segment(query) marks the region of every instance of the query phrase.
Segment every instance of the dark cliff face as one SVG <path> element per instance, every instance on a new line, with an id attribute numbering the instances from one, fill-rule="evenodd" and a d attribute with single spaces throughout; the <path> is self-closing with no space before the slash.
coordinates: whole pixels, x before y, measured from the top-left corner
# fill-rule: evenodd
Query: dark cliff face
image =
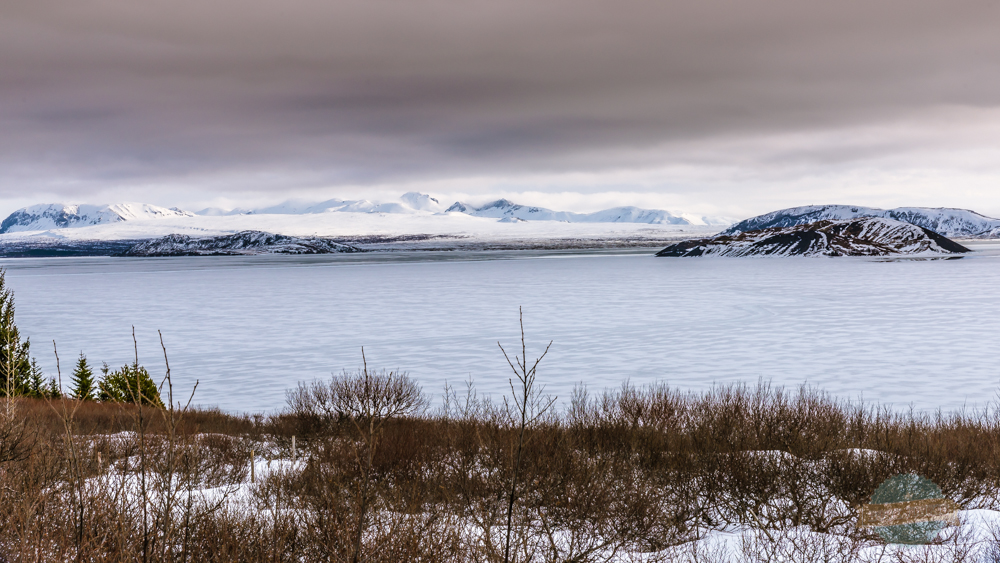
<path id="1" fill-rule="evenodd" d="M 63 228 L 68 226 L 74 222 L 84 220 L 79 215 L 71 214 L 63 210 L 56 212 L 47 212 L 40 214 L 36 214 L 30 213 L 24 210 L 18 210 L 11 214 L 0 223 L 0 234 L 8 233 L 13 227 L 29 225 L 34 222 L 46 218 L 52 220 L 57 228 Z"/>
<path id="2" fill-rule="evenodd" d="M 655 255 L 666 257 L 686 257 L 712 255 L 725 256 L 901 256 L 927 253 L 936 254 L 958 254 L 969 252 L 967 248 L 928 229 L 891 219 L 865 218 L 851 221 L 820 221 L 804 225 L 763 229 L 733 234 L 724 234 L 711 238 L 684 241 L 667 247 Z"/>
<path id="3" fill-rule="evenodd" d="M 358 248 L 327 239 L 319 238 L 303 238 L 256 231 L 243 231 L 230 235 L 195 239 L 189 236 L 176 234 L 136 244 L 121 255 L 126 256 L 190 256 L 213 255 L 269 254 L 320 254 L 360 252 Z"/>
<path id="4" fill-rule="evenodd" d="M 7 233 L 12 227 L 27 224 L 30 222 L 30 216 L 23 211 L 15 211 L 0 223 L 0 234 Z"/>

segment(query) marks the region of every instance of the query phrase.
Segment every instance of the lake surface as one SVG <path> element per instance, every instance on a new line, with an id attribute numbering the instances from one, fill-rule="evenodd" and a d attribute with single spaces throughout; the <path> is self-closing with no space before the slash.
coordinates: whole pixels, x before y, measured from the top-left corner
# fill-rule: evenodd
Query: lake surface
<path id="1" fill-rule="evenodd" d="M 593 392 L 629 381 L 637 385 L 660 381 L 684 389 L 706 389 L 717 383 L 766 380 L 782 385 L 812 384 L 841 397 L 949 410 L 993 400 L 1000 385 L 1000 248 L 980 243 L 976 255 L 956 260 L 881 260 L 846 258 L 667 259 L 653 257 L 650 252 L 594 253 L 414 253 L 305 257 L 241 257 L 16 259 L 2 261 L 17 302 L 16 320 L 47 375 L 56 375 L 52 339 L 59 345 L 64 385 L 80 350 L 98 367 L 104 360 L 114 367 L 133 361 L 132 325 L 137 333 L 139 361 L 161 376 L 165 368 L 156 330 L 163 333 L 178 394 L 185 395 L 200 380 L 194 403 L 236 411 L 271 411 L 283 407 L 285 390 L 303 382 L 360 366 L 363 345 L 370 366 L 407 370 L 431 396 L 439 397 L 447 382 L 460 387 L 471 377 L 480 393 L 504 393 L 510 372 L 496 342 L 519 350 L 518 307 L 523 305 L 529 357 L 535 358 L 552 339 L 552 350 L 539 367 L 538 380 L 563 401 L 580 382 Z"/>

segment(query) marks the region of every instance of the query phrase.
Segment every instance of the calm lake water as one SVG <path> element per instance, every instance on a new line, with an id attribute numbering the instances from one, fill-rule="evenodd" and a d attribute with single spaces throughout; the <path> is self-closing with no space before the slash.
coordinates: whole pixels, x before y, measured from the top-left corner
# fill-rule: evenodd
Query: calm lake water
<path id="1" fill-rule="evenodd" d="M 307 257 L 251 257 L 14 259 L 1 261 L 16 297 L 18 324 L 48 376 L 57 373 L 51 342 L 57 341 L 65 383 L 80 350 L 95 364 L 121 365 L 133 359 L 132 325 L 137 333 L 139 361 L 160 375 L 165 368 L 156 330 L 162 331 L 179 396 L 200 380 L 194 403 L 238 411 L 272 411 L 284 405 L 284 391 L 297 383 L 360 366 L 363 345 L 370 366 L 407 370 L 431 395 L 439 396 L 447 382 L 460 387 L 471 378 L 481 393 L 504 393 L 510 373 L 496 342 L 513 349 L 518 343 L 518 307 L 523 305 L 530 358 L 552 340 L 551 354 L 540 365 L 538 379 L 562 402 L 580 382 L 594 392 L 629 381 L 638 385 L 659 381 L 684 389 L 706 389 L 717 383 L 765 379 L 781 385 L 813 384 L 838 396 L 948 410 L 993 400 L 1000 385 L 1000 253 L 995 246 L 978 245 L 976 255 L 957 260 L 779 259 L 665 259 L 644 252 L 572 254 L 532 253 L 416 253 Z"/>

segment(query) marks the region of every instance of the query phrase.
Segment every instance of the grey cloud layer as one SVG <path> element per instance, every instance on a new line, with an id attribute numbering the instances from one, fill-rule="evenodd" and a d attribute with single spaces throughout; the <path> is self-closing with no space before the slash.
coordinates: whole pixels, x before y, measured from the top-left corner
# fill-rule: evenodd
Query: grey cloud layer
<path id="1" fill-rule="evenodd" d="M 0 196 L 32 182 L 129 182 L 251 170 L 302 173 L 325 182 L 347 182 L 654 165 L 712 142 L 803 131 L 822 131 L 909 118 L 942 107 L 994 108 L 1000 104 L 1000 3 L 981 1 L 804 2 L 788 0 L 739 2 L 710 0 L 593 2 L 585 0 L 437 1 L 313 1 L 262 2 L 254 0 L 50 1 L 6 2 L 0 20 Z M 816 147 L 784 157 L 818 162 L 853 158 L 851 147 Z M 905 140 L 873 149 L 888 153 L 912 150 Z"/>

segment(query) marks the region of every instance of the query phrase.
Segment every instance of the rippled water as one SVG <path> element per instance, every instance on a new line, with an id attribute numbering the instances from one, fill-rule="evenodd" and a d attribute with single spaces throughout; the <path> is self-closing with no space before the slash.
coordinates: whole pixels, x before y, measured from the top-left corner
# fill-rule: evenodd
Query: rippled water
<path id="1" fill-rule="evenodd" d="M 981 253 L 958 260 L 884 261 L 861 259 L 665 259 L 643 254 L 441 253 L 312 257 L 216 257 L 141 259 L 98 258 L 6 260 L 7 278 L 17 297 L 17 321 L 48 375 L 56 372 L 51 340 L 58 343 L 65 378 L 80 350 L 94 363 L 125 364 L 134 356 L 130 326 L 136 325 L 140 362 L 161 373 L 164 366 L 155 331 L 162 330 L 178 390 L 201 380 L 194 402 L 239 411 L 273 410 L 284 405 L 284 391 L 297 382 L 360 366 L 362 345 L 372 366 L 404 369 L 437 396 L 447 382 L 460 385 L 471 377 L 481 392 L 504 392 L 509 372 L 496 342 L 516 346 L 518 305 L 524 307 L 530 357 L 553 339 L 552 351 L 539 368 L 539 380 L 563 400 L 580 381 L 595 391 L 630 380 L 636 385 L 659 380 L 684 389 L 704 389 L 721 382 L 769 380 L 781 385 L 814 384 L 839 396 L 931 408 L 953 409 L 994 399 L 1000 384 L 997 338 L 1000 333 L 1000 257 L 995 249 L 980 245 Z"/>

